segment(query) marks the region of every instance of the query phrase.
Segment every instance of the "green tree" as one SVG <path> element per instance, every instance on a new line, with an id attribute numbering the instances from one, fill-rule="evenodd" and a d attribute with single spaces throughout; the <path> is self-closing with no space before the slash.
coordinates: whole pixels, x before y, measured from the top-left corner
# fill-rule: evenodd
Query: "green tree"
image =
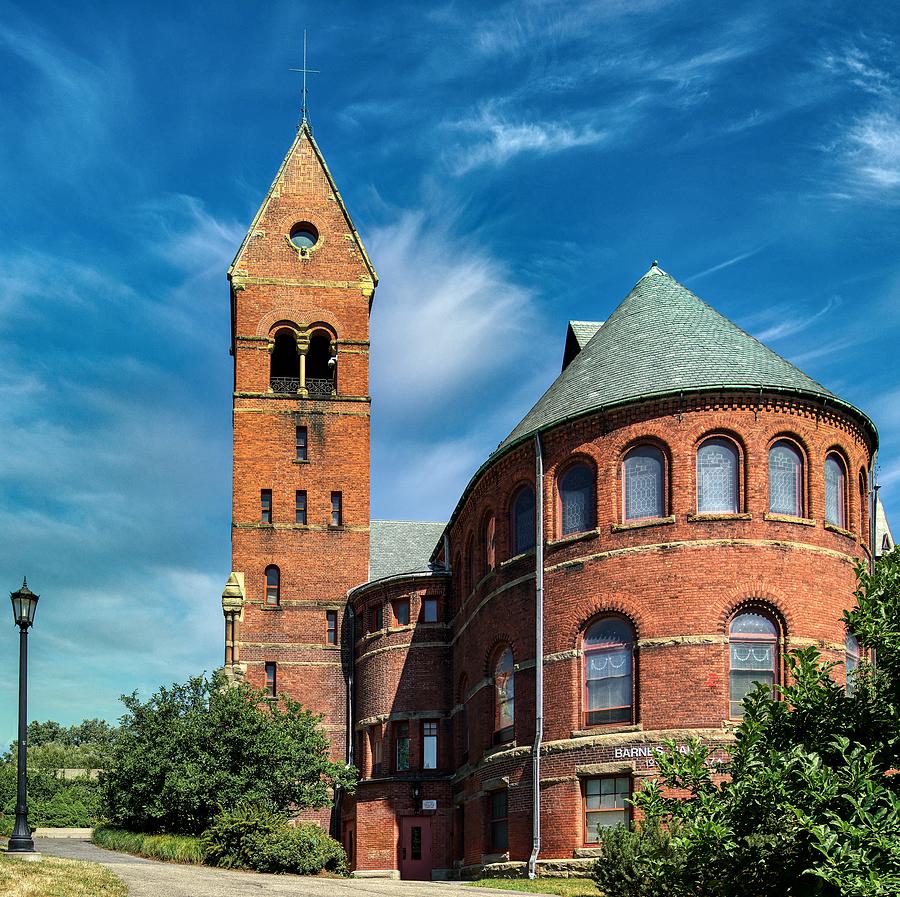
<path id="1" fill-rule="evenodd" d="M 600 835 L 606 858 L 597 864 L 594 877 L 601 889 L 616 894 L 615 868 L 624 867 L 636 892 L 651 897 L 786 897 L 896 897 L 900 892 L 900 775 L 892 774 L 900 765 L 900 550 L 881 557 L 873 573 L 858 567 L 857 607 L 845 614 L 845 624 L 877 660 L 876 666 L 861 665 L 851 696 L 830 677 L 835 664 L 824 663 L 814 647 L 793 651 L 788 658 L 789 684 L 779 688 L 781 700 L 772 701 L 764 685 L 748 696 L 729 762 L 720 770 L 710 763 L 707 747 L 695 741 L 684 754 L 671 742 L 659 756 L 660 776 L 635 795 L 634 802 L 648 820 L 640 831 Z M 688 799 L 663 797 L 662 785 L 687 791 Z M 668 828 L 667 844 L 659 846 L 660 827 Z M 715 772 L 726 772 L 729 777 L 721 783 Z"/>
<path id="2" fill-rule="evenodd" d="M 319 724 L 320 718 L 286 697 L 272 699 L 246 685 L 226 687 L 222 678 L 200 676 L 158 691 L 145 702 L 135 694 L 121 698 L 127 710 L 112 748 L 110 767 L 102 776 L 103 814 L 112 825 L 137 831 L 200 834 L 220 810 L 230 810 L 244 802 L 268 806 L 279 812 L 328 805 L 337 786 L 352 791 L 357 777 L 354 768 L 328 759 L 329 743 Z"/>

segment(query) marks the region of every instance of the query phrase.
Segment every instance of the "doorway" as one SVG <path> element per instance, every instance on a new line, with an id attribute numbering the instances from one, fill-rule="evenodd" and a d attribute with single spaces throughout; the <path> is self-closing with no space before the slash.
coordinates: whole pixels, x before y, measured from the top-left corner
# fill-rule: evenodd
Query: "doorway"
<path id="1" fill-rule="evenodd" d="M 432 869 L 431 848 L 432 844 L 431 817 L 400 817 L 400 838 L 399 851 L 401 880 L 431 881 Z"/>

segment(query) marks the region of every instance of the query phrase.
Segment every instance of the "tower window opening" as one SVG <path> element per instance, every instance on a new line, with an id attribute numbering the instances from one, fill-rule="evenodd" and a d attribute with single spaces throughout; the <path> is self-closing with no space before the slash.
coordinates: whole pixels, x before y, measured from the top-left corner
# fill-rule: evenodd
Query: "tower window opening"
<path id="1" fill-rule="evenodd" d="M 308 431 L 306 426 L 296 426 L 296 460 L 301 461 L 308 461 Z"/>
<path id="2" fill-rule="evenodd" d="M 295 524 L 300 525 L 307 525 L 307 492 L 304 490 L 297 490 L 295 493 Z"/>
<path id="3" fill-rule="evenodd" d="M 331 336 L 327 331 L 317 330 L 310 337 L 306 363 L 306 387 L 311 398 L 329 398 L 335 390 L 336 354 L 332 342 Z"/>
<path id="4" fill-rule="evenodd" d="M 338 527 L 343 525 L 342 500 L 342 493 L 338 491 L 331 492 L 331 526 Z"/>
<path id="5" fill-rule="evenodd" d="M 280 605 L 280 572 L 278 567 L 273 565 L 266 568 L 265 573 L 265 606 L 276 607 Z"/>
<path id="6" fill-rule="evenodd" d="M 272 515 L 272 491 L 269 489 L 262 489 L 260 495 L 260 522 L 265 525 L 272 524 L 273 520 Z"/>
<path id="7" fill-rule="evenodd" d="M 277 393 L 296 393 L 300 386 L 299 371 L 299 358 L 295 336 L 291 331 L 283 330 L 276 334 L 270 362 L 270 388 Z"/>
<path id="8" fill-rule="evenodd" d="M 302 252 L 307 251 L 317 244 L 319 237 L 318 232 L 314 225 L 307 222 L 299 222 L 292 227 L 290 233 L 290 238 L 291 242 L 296 248 Z"/>
<path id="9" fill-rule="evenodd" d="M 275 662 L 265 662 L 265 692 L 267 696 L 273 697 L 277 696 L 277 666 Z"/>

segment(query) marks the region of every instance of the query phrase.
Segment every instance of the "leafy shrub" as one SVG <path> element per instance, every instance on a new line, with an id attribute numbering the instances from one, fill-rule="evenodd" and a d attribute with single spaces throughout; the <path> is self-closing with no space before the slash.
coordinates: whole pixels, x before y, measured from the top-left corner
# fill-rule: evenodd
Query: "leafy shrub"
<path id="1" fill-rule="evenodd" d="M 619 897 L 647 897 L 651 894 L 666 895 L 667 891 L 658 887 L 651 891 L 661 865 L 674 863 L 675 852 L 670 835 L 657 821 L 651 820 L 638 831 L 632 830 L 621 825 L 601 830 L 600 839 L 604 855 L 593 867 L 591 875 L 601 892 Z"/>
<path id="2" fill-rule="evenodd" d="M 104 848 L 172 862 L 201 864 L 204 860 L 203 850 L 199 838 L 180 835 L 151 835 L 136 833 L 100 826 L 95 829 L 92 836 L 92 842 Z"/>
<path id="3" fill-rule="evenodd" d="M 40 769 L 29 769 L 27 778 L 28 792 L 28 822 L 31 827 L 91 827 L 97 822 L 99 799 L 99 781 L 85 777 L 64 780 L 52 772 Z M 8 818 L 14 821 L 16 796 L 16 770 L 14 764 L 2 763 L 0 767 L 0 819 Z M 0 833 L 4 824 L 0 821 Z"/>
<path id="4" fill-rule="evenodd" d="M 201 838 L 207 864 L 228 868 L 248 868 L 259 872 L 282 873 L 315 874 L 324 870 L 339 874 L 347 873 L 346 855 L 340 844 L 326 834 L 318 825 L 311 823 L 288 824 L 284 815 L 259 805 L 243 804 L 233 810 L 218 815 Z"/>
<path id="5" fill-rule="evenodd" d="M 743 716 L 722 782 L 710 769 L 708 748 L 696 741 L 683 753 L 673 741 L 658 756 L 660 780 L 646 782 L 633 799 L 646 820 L 639 831 L 630 835 L 608 831 L 601 835 L 602 860 L 598 864 L 596 880 L 612 894 L 627 894 L 620 882 L 636 883 L 642 897 L 857 897 L 896 897 L 900 892 L 900 774 L 900 647 L 900 549 L 881 557 L 873 572 L 858 566 L 857 608 L 843 614 L 846 626 L 877 659 L 877 668 L 862 664 L 855 675 L 852 695 L 830 677 L 835 664 L 823 662 L 814 646 L 790 652 L 788 685 L 778 687 L 781 700 L 773 701 L 761 685 L 745 699 Z M 670 846 L 656 854 L 659 825 L 668 826 Z M 664 796 L 661 785 L 690 795 L 687 799 Z"/>
<path id="6" fill-rule="evenodd" d="M 245 684 L 228 688 L 220 677 L 198 677 L 160 690 L 144 703 L 134 694 L 121 698 L 127 710 L 113 744 L 108 771 L 102 775 L 102 814 L 114 827 L 145 832 L 202 833 L 221 809 L 231 809 L 243 801 L 272 805 L 278 810 L 326 806 L 331 802 L 334 788 L 354 789 L 356 774 L 352 767 L 330 760 L 328 739 L 319 725 L 320 718 L 284 696 L 275 701 Z"/>

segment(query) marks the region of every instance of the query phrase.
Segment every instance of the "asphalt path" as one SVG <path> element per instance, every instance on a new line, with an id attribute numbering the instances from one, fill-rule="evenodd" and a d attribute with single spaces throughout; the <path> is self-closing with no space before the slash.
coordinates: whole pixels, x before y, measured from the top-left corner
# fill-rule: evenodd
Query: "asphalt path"
<path id="1" fill-rule="evenodd" d="M 99 848 L 87 840 L 72 838 L 35 838 L 35 849 L 45 855 L 96 862 L 108 867 L 127 885 L 129 897 L 251 897 L 355 897 L 364 895 L 410 897 L 476 897 L 480 895 L 509 896 L 510 892 L 470 886 L 452 882 L 414 882 L 378 879 L 342 879 L 263 874 L 217 869 L 208 867 L 159 862 Z"/>

